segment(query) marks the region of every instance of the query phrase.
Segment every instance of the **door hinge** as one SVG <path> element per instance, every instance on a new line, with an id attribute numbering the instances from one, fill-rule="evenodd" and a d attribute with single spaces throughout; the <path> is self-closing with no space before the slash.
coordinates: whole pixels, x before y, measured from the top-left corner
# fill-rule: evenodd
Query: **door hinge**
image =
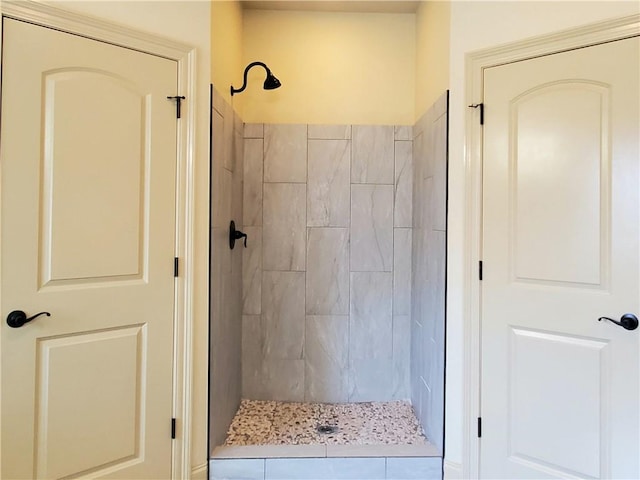
<path id="1" fill-rule="evenodd" d="M 483 103 L 480 103 L 476 104 L 472 104 L 467 107 L 472 108 L 476 109 L 479 108 L 480 114 L 480 125 L 484 125 L 484 105 Z"/>
<path id="2" fill-rule="evenodd" d="M 181 117 L 181 100 L 185 100 L 186 96 L 167 96 L 167 99 L 176 101 L 176 110 L 177 118 L 180 119 Z"/>
<path id="3" fill-rule="evenodd" d="M 179 259 L 180 258 L 176 257 L 174 259 L 174 277 L 178 277 L 179 275 Z"/>
<path id="4" fill-rule="evenodd" d="M 176 420 L 177 419 L 173 418 L 171 420 L 171 438 L 174 439 L 176 438 Z"/>
<path id="5" fill-rule="evenodd" d="M 477 437 L 480 438 L 481 438 L 482 432 L 482 421 L 481 417 L 478 417 L 477 420 Z"/>
<path id="6" fill-rule="evenodd" d="M 479 280 L 482 281 L 483 279 L 483 261 L 479 261 Z"/>

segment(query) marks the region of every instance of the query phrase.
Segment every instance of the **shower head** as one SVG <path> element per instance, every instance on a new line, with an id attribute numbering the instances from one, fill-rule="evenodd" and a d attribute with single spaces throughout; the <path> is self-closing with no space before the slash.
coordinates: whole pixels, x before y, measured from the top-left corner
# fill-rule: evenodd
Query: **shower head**
<path id="1" fill-rule="evenodd" d="M 264 82 L 263 87 L 265 90 L 271 90 L 279 88 L 281 86 L 281 82 L 269 71 L 267 71 L 267 76 Z"/>
<path id="2" fill-rule="evenodd" d="M 232 85 L 230 89 L 232 97 L 236 93 L 240 93 L 246 89 L 248 72 L 251 68 L 255 66 L 259 66 L 263 67 L 266 71 L 267 76 L 262 87 L 266 90 L 271 90 L 279 88 L 281 86 L 281 82 L 274 76 L 270 70 L 264 63 L 260 62 L 252 62 L 245 68 L 244 73 L 244 78 L 242 87 L 238 89 L 234 89 Z"/>

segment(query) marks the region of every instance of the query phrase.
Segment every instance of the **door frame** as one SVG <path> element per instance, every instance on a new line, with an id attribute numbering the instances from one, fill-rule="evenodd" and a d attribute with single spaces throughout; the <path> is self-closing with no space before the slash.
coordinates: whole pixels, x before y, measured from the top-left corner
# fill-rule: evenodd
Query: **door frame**
<path id="1" fill-rule="evenodd" d="M 150 34 L 107 21 L 31 1 L 3 0 L 0 9 L 0 16 L 19 20 L 177 61 L 178 71 L 178 91 L 166 94 L 186 96 L 177 130 L 175 249 L 174 256 L 180 258 L 180 271 L 174 285 L 172 400 L 172 415 L 177 421 L 176 437 L 172 445 L 171 474 L 173 479 L 187 479 L 191 477 L 192 403 L 192 385 L 194 305 L 195 190 L 195 177 L 196 85 L 196 49 L 192 46 L 159 36 Z M 0 52 L 2 45 L 2 22 L 0 22 Z"/>
<path id="2" fill-rule="evenodd" d="M 477 418 L 481 417 L 480 403 L 481 395 L 481 291 L 477 268 L 482 257 L 482 202 L 483 198 L 482 183 L 482 148 L 483 132 L 476 109 L 468 108 L 465 116 L 464 237 L 463 329 L 464 333 L 463 413 L 463 461 L 462 478 L 480 478 L 480 440 L 477 436 Z M 483 102 L 483 82 L 484 70 L 488 68 L 627 38 L 640 35 L 640 14 L 632 15 L 561 31 L 470 53 L 465 57 L 465 106 Z"/>

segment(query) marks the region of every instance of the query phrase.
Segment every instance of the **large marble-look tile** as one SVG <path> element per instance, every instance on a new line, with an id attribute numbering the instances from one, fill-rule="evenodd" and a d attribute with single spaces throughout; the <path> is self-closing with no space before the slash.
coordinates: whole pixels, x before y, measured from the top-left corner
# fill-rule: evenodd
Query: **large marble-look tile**
<path id="1" fill-rule="evenodd" d="M 243 134 L 244 138 L 263 138 L 264 134 L 264 124 L 260 123 L 246 123 L 244 125 Z"/>
<path id="2" fill-rule="evenodd" d="M 232 173 L 224 168 L 218 166 L 214 166 L 211 173 L 212 177 L 212 224 L 213 228 L 224 228 L 228 229 L 231 218 L 232 211 L 233 181 Z"/>
<path id="3" fill-rule="evenodd" d="M 220 445 L 224 440 L 227 427 L 230 423 L 239 402 L 241 391 L 241 360 L 240 356 L 241 334 L 241 326 L 237 319 L 231 318 L 229 313 L 232 309 L 233 295 L 231 295 L 231 282 L 228 280 L 232 273 L 232 265 L 231 253 L 225 241 L 228 237 L 228 231 L 224 229 L 214 228 L 212 232 L 211 295 L 211 324 L 210 333 L 211 355 L 210 375 L 217 380 L 212 384 L 209 401 L 211 405 L 217 405 L 210 434 L 213 442 Z"/>
<path id="4" fill-rule="evenodd" d="M 396 125 L 394 128 L 395 136 L 395 140 L 413 140 L 413 127 L 409 125 Z"/>
<path id="5" fill-rule="evenodd" d="M 345 228 L 310 228 L 308 232 L 306 292 L 306 313 L 316 315 L 349 314 L 349 230 Z"/>
<path id="6" fill-rule="evenodd" d="M 422 418 L 418 409 L 420 405 L 421 383 L 421 379 L 425 373 L 426 369 L 426 344 L 423 345 L 423 332 L 422 325 L 418 322 L 411 319 L 410 358 L 410 373 L 411 397 L 412 405 L 416 408 L 416 412 L 419 418 Z"/>
<path id="7" fill-rule="evenodd" d="M 308 125 L 308 139 L 351 139 L 351 125 Z"/>
<path id="8" fill-rule="evenodd" d="M 415 376 L 412 369 L 411 378 L 411 403 L 417 418 L 420 424 L 422 425 L 421 419 L 423 416 L 420 408 L 421 404 L 422 387 L 421 379 L 419 376 Z"/>
<path id="9" fill-rule="evenodd" d="M 211 459 L 209 465 L 210 465 L 209 480 L 264 480 L 265 470 L 265 459 Z"/>
<path id="10" fill-rule="evenodd" d="M 392 399 L 391 387 L 393 380 L 393 367 L 391 359 L 379 358 L 370 358 L 366 359 L 350 358 L 349 363 L 349 402 L 358 402 L 385 401 Z"/>
<path id="11" fill-rule="evenodd" d="M 266 459 L 266 467 L 265 480 L 380 480 L 385 479 L 385 458 L 295 458 L 293 459 Z"/>
<path id="12" fill-rule="evenodd" d="M 327 449 L 326 445 L 275 444 L 249 444 L 251 445 L 231 446 L 227 445 L 215 448 L 211 457 L 218 459 L 231 458 L 249 459 L 282 458 L 323 458 L 327 456 L 326 453 Z"/>
<path id="13" fill-rule="evenodd" d="M 352 185 L 351 202 L 351 234 L 350 267 L 351 271 L 391 271 L 393 262 L 393 185 Z"/>
<path id="14" fill-rule="evenodd" d="M 243 397 L 250 399 L 295 402 L 300 402 L 304 401 L 304 360 L 298 360 L 274 358 L 264 358 L 255 370 L 251 370 L 247 372 L 245 381 L 248 388 L 243 391 Z"/>
<path id="15" fill-rule="evenodd" d="M 395 141 L 395 180 L 394 213 L 394 227 L 412 227 L 412 201 L 413 173 L 413 161 L 412 156 L 413 142 L 409 141 Z"/>
<path id="16" fill-rule="evenodd" d="M 345 227 L 349 226 L 349 207 L 350 185 L 349 173 L 350 165 L 350 142 L 346 140 L 309 140 L 308 144 L 309 152 L 307 204 L 307 226 L 328 226 Z"/>
<path id="17" fill-rule="evenodd" d="M 212 207 L 212 226 L 216 228 L 221 228 L 228 227 L 231 213 L 232 193 L 232 173 L 223 167 L 224 159 L 224 147 L 222 143 L 218 144 L 215 135 L 221 136 L 224 125 L 224 118 L 214 111 L 213 128 L 214 132 L 213 163 L 211 170 L 211 180 L 212 190 L 211 195 Z"/>
<path id="18" fill-rule="evenodd" d="M 409 228 L 394 228 L 394 243 L 393 247 L 394 253 L 393 282 L 393 310 L 394 314 L 406 315 L 411 313 L 411 265 L 412 243 L 412 230 Z"/>
<path id="19" fill-rule="evenodd" d="M 242 398 L 256 400 L 304 401 L 304 360 L 296 360 L 277 358 L 265 358 L 263 354 L 265 347 L 265 333 L 264 322 L 260 316 L 242 316 Z M 211 406 L 216 409 L 216 404 Z"/>
<path id="20" fill-rule="evenodd" d="M 436 446 L 441 450 L 443 447 L 443 433 L 444 427 L 443 423 L 444 415 L 444 390 L 440 387 L 431 391 L 430 407 L 426 415 L 425 424 L 425 432 Z M 445 383 L 442 380 L 438 380 L 438 385 Z"/>
<path id="21" fill-rule="evenodd" d="M 264 124 L 264 182 L 273 182 L 305 183 L 307 179 L 307 125 Z"/>
<path id="22" fill-rule="evenodd" d="M 217 111 L 220 115 L 224 116 L 226 99 L 225 100 L 223 95 L 219 92 L 217 88 L 213 87 L 213 92 L 212 99 L 213 109 Z"/>
<path id="23" fill-rule="evenodd" d="M 224 166 L 224 140 L 223 142 L 224 134 L 224 118 L 223 113 L 213 108 L 212 115 L 212 154 L 213 166 L 222 167 Z"/>
<path id="24" fill-rule="evenodd" d="M 244 140 L 240 131 L 234 131 L 234 142 L 233 153 L 235 157 L 234 162 L 234 168 L 232 176 L 233 185 L 232 202 L 232 216 L 237 225 L 243 225 L 243 216 L 244 190 L 243 186 L 244 182 Z M 237 119 L 239 118 L 236 113 L 233 118 Z"/>
<path id="25" fill-rule="evenodd" d="M 298 272 L 264 271 L 262 285 L 262 314 L 264 333 L 264 345 L 263 352 L 265 357 L 287 359 L 302 359 L 304 347 L 305 313 L 305 272 Z"/>
<path id="26" fill-rule="evenodd" d="M 257 226 L 262 225 L 263 201 L 263 139 L 244 139 L 244 157 L 243 168 L 244 172 L 243 199 L 243 225 L 248 226 Z"/>
<path id="27" fill-rule="evenodd" d="M 432 161 L 434 176 L 434 186 L 433 195 L 431 199 L 432 214 L 434 225 L 434 229 L 443 231 L 446 230 L 446 212 L 447 168 L 447 115 L 442 115 L 433 125 L 433 154 Z"/>
<path id="28" fill-rule="evenodd" d="M 306 322 L 305 361 L 305 402 L 348 402 L 348 354 L 349 316 L 307 316 Z"/>
<path id="29" fill-rule="evenodd" d="M 357 272 L 351 273 L 350 330 L 350 359 L 372 359 L 376 358 L 385 359 L 390 363 L 392 352 L 392 274 L 388 272 Z"/>
<path id="30" fill-rule="evenodd" d="M 299 271 L 305 270 L 306 244 L 306 184 L 295 184 L 277 183 L 275 184 L 264 184 L 263 241 L 263 269 L 268 270 Z"/>
<path id="31" fill-rule="evenodd" d="M 392 375 L 393 379 L 393 399 L 405 400 L 410 398 L 410 349 L 409 349 L 411 338 L 411 320 L 409 315 L 393 315 L 393 371 Z"/>
<path id="32" fill-rule="evenodd" d="M 223 133 L 224 148 L 225 152 L 224 157 L 224 168 L 232 172 L 233 172 L 235 167 L 234 142 L 234 111 L 232 106 L 224 100 L 224 114 L 225 119 Z"/>
<path id="33" fill-rule="evenodd" d="M 263 361 L 264 333 L 262 326 L 262 320 L 260 315 L 243 315 L 242 320 L 242 398 L 258 399 L 255 396 L 256 392 L 260 387 L 260 382 L 256 381 L 262 369 Z"/>
<path id="34" fill-rule="evenodd" d="M 242 229 L 247 235 L 247 246 L 245 249 L 242 244 L 237 243 L 238 247 L 242 248 L 242 274 L 243 284 L 242 288 L 243 302 L 243 314 L 248 315 L 257 315 L 261 314 L 261 294 L 262 272 L 262 227 L 252 227 L 246 226 Z"/>
<path id="35" fill-rule="evenodd" d="M 428 387 L 426 400 L 428 405 L 426 416 L 423 420 L 426 432 L 435 444 L 442 448 L 442 441 L 444 401 L 444 352 L 445 292 L 446 246 L 446 233 L 434 230 L 428 234 L 429 252 L 427 260 L 427 273 L 426 278 L 427 292 L 422 322 L 425 326 L 424 337 L 423 341 L 429 345 L 425 351 L 426 363 L 424 378 Z"/>
<path id="36" fill-rule="evenodd" d="M 445 340 L 444 333 L 446 272 L 446 233 L 439 231 L 433 231 L 428 234 L 429 248 L 427 263 L 427 282 L 429 293 L 427 300 L 429 308 L 423 323 L 431 322 L 434 326 L 431 330 L 434 341 L 439 345 L 443 345 Z"/>
<path id="37" fill-rule="evenodd" d="M 359 125 L 352 128 L 352 150 L 351 183 L 394 184 L 394 126 L 365 126 Z"/>
<path id="38" fill-rule="evenodd" d="M 386 479 L 391 480 L 438 480 L 442 479 L 442 459 L 439 457 L 424 457 L 404 458 L 400 457 L 396 458 L 391 457 L 387 458 L 386 469 Z"/>

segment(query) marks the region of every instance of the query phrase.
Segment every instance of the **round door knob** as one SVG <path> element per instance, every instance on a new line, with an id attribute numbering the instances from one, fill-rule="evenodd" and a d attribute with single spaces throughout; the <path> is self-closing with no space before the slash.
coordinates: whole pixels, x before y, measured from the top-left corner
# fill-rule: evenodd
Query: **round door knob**
<path id="1" fill-rule="evenodd" d="M 6 322 L 11 328 L 19 328 L 38 317 L 42 315 L 50 316 L 51 314 L 48 312 L 41 312 L 28 318 L 25 312 L 20 310 L 16 310 L 9 313 Z"/>
<path id="2" fill-rule="evenodd" d="M 627 330 L 634 330 L 638 328 L 639 322 L 637 317 L 634 314 L 628 313 L 623 315 L 619 321 L 606 317 L 599 317 L 598 321 L 606 320 L 616 324 L 622 327 Z"/>

